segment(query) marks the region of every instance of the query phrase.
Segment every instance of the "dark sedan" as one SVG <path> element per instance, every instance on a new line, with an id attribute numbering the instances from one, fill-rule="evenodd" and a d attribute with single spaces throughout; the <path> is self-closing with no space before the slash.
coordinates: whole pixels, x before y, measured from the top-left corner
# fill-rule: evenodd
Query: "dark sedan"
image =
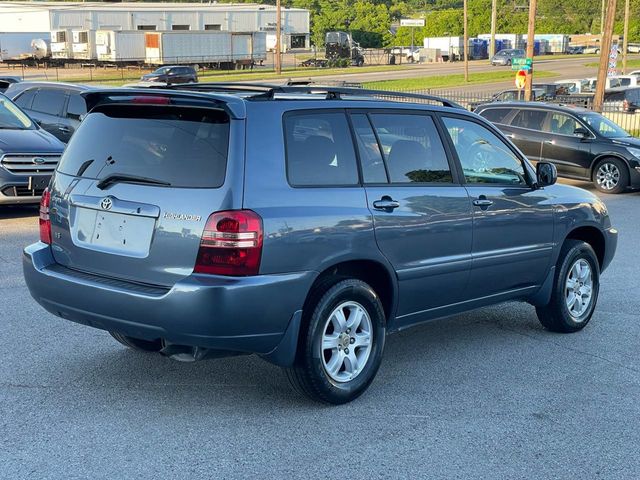
<path id="1" fill-rule="evenodd" d="M 595 112 L 581 108 L 556 105 L 538 102 L 510 102 L 497 104 L 487 104 L 479 106 L 475 112 L 492 122 L 532 161 L 544 161 L 556 164 L 558 175 L 570 178 L 592 181 L 600 191 L 608 193 L 621 193 L 629 187 L 640 188 L 640 139 L 635 138 L 609 119 Z"/>
<path id="2" fill-rule="evenodd" d="M 159 68 L 153 72 L 146 74 L 141 77 L 141 82 L 156 82 L 165 83 L 169 85 L 175 84 L 192 83 L 198 82 L 197 73 L 194 67 L 188 66 L 165 66 Z"/>

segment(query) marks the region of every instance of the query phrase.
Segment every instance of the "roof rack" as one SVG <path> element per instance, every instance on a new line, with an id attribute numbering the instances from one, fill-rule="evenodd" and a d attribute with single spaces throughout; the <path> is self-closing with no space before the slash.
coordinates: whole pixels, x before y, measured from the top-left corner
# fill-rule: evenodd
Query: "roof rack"
<path id="1" fill-rule="evenodd" d="M 409 99 L 426 101 L 440 104 L 445 107 L 460 109 L 465 109 L 463 106 L 453 101 L 439 96 L 406 92 L 401 92 L 365 89 L 353 87 L 339 87 L 324 85 L 312 85 L 296 86 L 246 83 L 217 83 L 200 83 L 162 86 L 156 86 L 152 88 L 165 88 L 175 90 L 188 90 L 205 92 L 254 93 L 250 100 L 274 100 L 277 94 L 324 94 L 328 100 L 338 100 L 346 96 L 357 97 L 377 97 L 390 100 L 397 99 Z"/>

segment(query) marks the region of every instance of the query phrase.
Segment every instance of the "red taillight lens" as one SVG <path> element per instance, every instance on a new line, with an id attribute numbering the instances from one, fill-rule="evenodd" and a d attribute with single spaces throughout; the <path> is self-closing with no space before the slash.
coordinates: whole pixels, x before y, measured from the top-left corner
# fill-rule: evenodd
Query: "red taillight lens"
<path id="1" fill-rule="evenodd" d="M 259 271 L 263 238 L 262 218 L 251 210 L 236 210 L 234 211 L 225 211 L 213 213 L 208 219 L 202 237 L 194 271 L 196 273 L 236 276 L 242 276 L 257 275 Z"/>
<path id="2" fill-rule="evenodd" d="M 627 99 L 626 98 L 623 102 L 623 109 L 624 111 L 628 111 L 629 109 L 629 103 Z"/>
<path id="3" fill-rule="evenodd" d="M 143 95 L 141 96 L 137 96 L 132 99 L 132 103 L 141 104 L 166 105 L 171 104 L 171 100 L 169 97 L 157 96 L 149 96 Z"/>
<path id="4" fill-rule="evenodd" d="M 40 203 L 39 218 L 39 223 L 40 241 L 47 244 L 51 244 L 51 231 L 50 214 L 49 216 L 50 208 L 50 192 L 48 188 L 43 191 Z"/>

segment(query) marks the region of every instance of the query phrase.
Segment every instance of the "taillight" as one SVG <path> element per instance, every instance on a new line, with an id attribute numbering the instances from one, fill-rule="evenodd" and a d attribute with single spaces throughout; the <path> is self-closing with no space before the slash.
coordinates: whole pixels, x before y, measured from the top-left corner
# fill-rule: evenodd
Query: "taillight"
<path id="1" fill-rule="evenodd" d="M 196 273 L 236 276 L 242 276 L 257 275 L 259 271 L 263 239 L 262 218 L 251 210 L 233 210 L 213 213 L 207 220 L 202 237 L 194 271 Z"/>
<path id="2" fill-rule="evenodd" d="M 623 109 L 624 111 L 628 111 L 629 109 L 629 101 L 626 99 L 624 99 L 623 104 Z"/>
<path id="3" fill-rule="evenodd" d="M 50 192 L 48 188 L 43 191 L 40 203 L 39 218 L 39 223 L 40 241 L 47 244 L 51 244 L 51 225 L 49 211 L 50 213 Z"/>

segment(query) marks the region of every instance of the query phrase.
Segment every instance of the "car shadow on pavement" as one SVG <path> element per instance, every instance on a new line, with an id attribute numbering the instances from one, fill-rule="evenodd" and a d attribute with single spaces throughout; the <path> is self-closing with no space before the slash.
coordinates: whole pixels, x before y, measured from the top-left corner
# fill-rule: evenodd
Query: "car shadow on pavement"
<path id="1" fill-rule="evenodd" d="M 126 404 L 127 398 L 147 401 L 151 404 L 169 401 L 183 409 L 201 410 L 203 403 L 211 408 L 236 408 L 258 410 L 260 405 L 265 406 L 307 409 L 312 405 L 320 405 L 298 395 L 290 386 L 285 374 L 280 368 L 263 361 L 256 356 L 241 356 L 191 363 L 180 363 L 158 355 L 132 351 L 118 345 L 105 333 L 94 339 L 100 342 L 99 350 L 69 357 L 59 367 L 67 371 L 74 387 L 99 395 L 102 389 L 116 390 Z M 452 378 L 461 376 L 472 378 L 479 375 L 486 378 L 487 359 L 492 358 L 500 364 L 513 366 L 513 358 L 532 346 L 531 336 L 537 342 L 553 335 L 543 330 L 530 306 L 511 303 L 425 324 L 388 337 L 382 367 L 371 389 L 364 394 L 361 401 L 378 403 L 386 397 L 401 394 L 403 390 L 412 391 L 418 386 L 426 391 L 438 392 L 451 387 Z M 523 357 L 529 362 L 545 361 L 533 351 Z"/>
<path id="2" fill-rule="evenodd" d="M 39 214 L 39 206 L 34 204 L 35 205 L 0 205 L 0 222 L 4 219 L 13 219 L 31 217 L 37 217 Z"/>

